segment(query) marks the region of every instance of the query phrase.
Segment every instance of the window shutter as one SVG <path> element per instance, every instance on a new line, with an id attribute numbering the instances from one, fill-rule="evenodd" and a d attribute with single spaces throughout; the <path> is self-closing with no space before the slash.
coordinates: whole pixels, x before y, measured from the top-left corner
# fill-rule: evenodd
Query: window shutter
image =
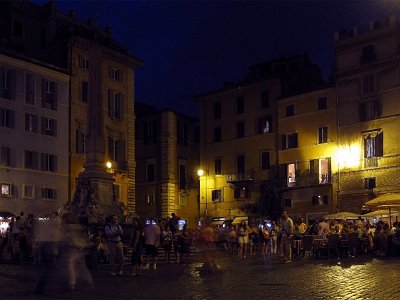
<path id="1" fill-rule="evenodd" d="M 113 79 L 113 71 L 112 67 L 109 67 L 109 78 Z"/>
<path id="2" fill-rule="evenodd" d="M 43 79 L 42 80 L 42 107 L 45 107 L 46 105 L 46 88 L 47 80 Z"/>
<path id="3" fill-rule="evenodd" d="M 33 129 L 33 132 L 37 133 L 38 131 L 38 116 L 34 115 L 33 118 L 33 127 L 32 125 Z"/>
<path id="4" fill-rule="evenodd" d="M 363 141 L 364 143 L 364 158 L 367 158 L 368 154 L 368 137 L 365 137 Z"/>
<path id="5" fill-rule="evenodd" d="M 53 199 L 56 200 L 57 198 L 57 193 L 56 189 L 53 189 Z"/>
<path id="6" fill-rule="evenodd" d="M 366 119 L 366 105 L 364 103 L 360 103 L 362 104 L 359 104 L 359 117 L 360 121 L 365 121 Z"/>
<path id="7" fill-rule="evenodd" d="M 119 94 L 120 98 L 120 119 L 123 119 L 124 115 L 124 98 L 122 93 Z"/>
<path id="8" fill-rule="evenodd" d="M 10 110 L 10 128 L 15 128 L 15 112 L 14 110 Z"/>
<path id="9" fill-rule="evenodd" d="M 114 106 L 113 95 L 112 90 L 109 90 L 108 93 L 108 113 L 109 117 L 113 119 L 114 115 Z"/>
<path id="10" fill-rule="evenodd" d="M 76 153 L 81 153 L 81 145 L 80 132 L 77 128 L 76 133 Z"/>
<path id="11" fill-rule="evenodd" d="M 55 172 L 57 172 L 57 156 L 54 155 L 53 157 L 54 171 Z"/>
<path id="12" fill-rule="evenodd" d="M 53 119 L 52 121 L 53 125 L 53 136 L 56 137 L 57 135 L 57 120 Z"/>
<path id="13" fill-rule="evenodd" d="M 294 140 L 295 146 L 297 149 L 298 145 L 298 133 L 296 133 L 298 132 L 294 133 Z"/>
<path id="14" fill-rule="evenodd" d="M 125 147 L 126 145 L 125 140 L 122 139 L 118 141 L 119 145 L 119 151 L 118 155 L 119 161 L 120 163 L 124 163 L 126 160 L 125 151 L 126 153 Z"/>
<path id="15" fill-rule="evenodd" d="M 109 158 L 110 160 L 114 160 L 114 140 L 113 138 L 109 136 L 108 139 L 108 148 Z"/>
<path id="16" fill-rule="evenodd" d="M 282 143 L 281 142 L 282 150 L 284 150 L 286 149 L 286 135 L 282 135 L 281 139 Z"/>
<path id="17" fill-rule="evenodd" d="M 41 170 L 44 171 L 46 170 L 46 154 L 42 153 L 41 154 Z"/>
<path id="18" fill-rule="evenodd" d="M 58 91 L 57 84 L 56 82 L 52 82 L 53 86 L 53 99 L 52 108 L 53 110 L 57 110 L 58 108 Z"/>
<path id="19" fill-rule="evenodd" d="M 383 132 L 380 132 L 375 138 L 375 145 L 376 149 L 375 154 L 376 157 L 383 157 Z"/>
<path id="20" fill-rule="evenodd" d="M 155 121 L 154 119 L 152 128 L 153 132 L 153 143 L 156 143 L 158 131 L 158 124 L 156 119 Z"/>
<path id="21" fill-rule="evenodd" d="M 380 104 L 379 100 L 375 100 L 373 101 L 374 111 L 374 118 L 378 118 L 381 114 L 381 111 Z"/>
<path id="22" fill-rule="evenodd" d="M 46 133 L 46 118 L 42 117 L 41 120 L 41 133 L 44 134 Z"/>
<path id="23" fill-rule="evenodd" d="M 9 82 L 10 94 L 10 98 L 11 100 L 15 100 L 16 90 L 16 72 L 13 70 L 9 70 Z"/>
<path id="24" fill-rule="evenodd" d="M 119 70 L 120 76 L 120 81 L 123 82 L 123 71 L 121 70 Z"/>

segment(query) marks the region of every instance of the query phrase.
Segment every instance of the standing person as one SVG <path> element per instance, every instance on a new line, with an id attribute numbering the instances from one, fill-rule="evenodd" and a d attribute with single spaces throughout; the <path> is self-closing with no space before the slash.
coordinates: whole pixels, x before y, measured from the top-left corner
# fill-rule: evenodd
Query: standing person
<path id="1" fill-rule="evenodd" d="M 115 215 L 111 215 L 108 220 L 105 226 L 105 234 L 107 239 L 111 265 L 111 276 L 115 276 L 117 271 L 118 276 L 123 274 L 123 245 L 121 237 L 122 237 L 123 233 L 122 227 L 118 223 L 118 217 Z"/>
<path id="2" fill-rule="evenodd" d="M 282 228 L 281 230 L 282 234 L 282 238 L 283 250 L 284 258 L 283 262 L 286 263 L 290 263 L 291 261 L 291 238 L 293 234 L 293 223 L 292 219 L 288 216 L 287 211 L 283 211 L 282 214 Z"/>
<path id="3" fill-rule="evenodd" d="M 133 249 L 131 261 L 132 265 L 132 271 L 131 276 L 140 276 L 141 274 L 142 259 L 143 241 L 143 232 L 141 224 L 138 218 L 133 218 L 132 223 L 133 221 L 133 230 L 131 240 L 131 246 Z"/>
<path id="4" fill-rule="evenodd" d="M 300 217 L 298 221 L 298 228 L 299 232 L 301 235 L 301 236 L 305 235 L 308 227 L 306 223 L 304 221 L 303 217 Z"/>
<path id="5" fill-rule="evenodd" d="M 162 234 L 162 247 L 164 248 L 165 254 L 165 262 L 170 263 L 170 258 L 172 247 L 173 240 L 173 236 L 169 226 L 167 226 L 163 229 Z"/>
<path id="6" fill-rule="evenodd" d="M 160 241 L 161 235 L 161 231 L 159 226 L 153 218 L 145 227 L 143 231 L 144 231 L 144 235 L 146 254 L 146 269 L 150 269 L 150 257 L 152 257 L 153 263 L 153 269 L 156 270 L 156 264 L 158 252 L 157 248 L 158 248 Z"/>
<path id="7" fill-rule="evenodd" d="M 229 229 L 227 236 L 227 241 L 228 255 L 229 257 L 233 257 L 237 241 L 237 233 L 236 226 L 234 225 L 232 225 Z"/>
<path id="8" fill-rule="evenodd" d="M 176 213 L 171 213 L 171 218 L 169 220 L 168 225 L 172 233 L 172 235 L 174 235 L 178 232 L 179 228 L 179 218 L 174 214 Z"/>
<path id="9" fill-rule="evenodd" d="M 262 225 L 261 229 L 260 227 L 260 237 L 262 240 L 262 247 L 261 254 L 264 255 L 268 254 L 268 247 L 270 243 L 270 232 L 268 227 L 265 223 L 265 225 Z"/>
<path id="10" fill-rule="evenodd" d="M 239 254 L 239 256 L 241 259 L 245 259 L 246 258 L 247 250 L 249 242 L 249 231 L 250 231 L 249 227 L 246 222 L 246 221 L 243 220 L 240 225 L 238 231 Z"/>
<path id="11" fill-rule="evenodd" d="M 270 238 L 270 242 L 271 252 L 274 256 L 275 255 L 277 254 L 278 238 L 278 234 L 280 233 L 280 228 L 277 224 L 276 221 L 272 221 L 272 222 L 269 234 Z"/>

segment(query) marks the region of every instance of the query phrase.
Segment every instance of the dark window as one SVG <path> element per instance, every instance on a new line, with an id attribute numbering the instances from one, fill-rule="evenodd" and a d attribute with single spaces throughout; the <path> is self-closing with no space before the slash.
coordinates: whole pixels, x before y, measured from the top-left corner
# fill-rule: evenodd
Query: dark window
<path id="1" fill-rule="evenodd" d="M 25 150 L 24 155 L 24 162 L 25 168 L 30 169 L 38 169 L 38 154 L 37 152 Z"/>
<path id="2" fill-rule="evenodd" d="M 262 151 L 264 152 L 261 152 L 261 168 L 262 170 L 266 170 L 270 169 L 270 153 L 266 151 Z"/>
<path id="3" fill-rule="evenodd" d="M 0 111 L 0 126 L 2 127 L 11 128 L 15 128 L 15 112 L 12 110 L 1 108 Z"/>
<path id="4" fill-rule="evenodd" d="M 122 71 L 114 67 L 110 67 L 109 70 L 109 76 L 110 78 L 118 81 L 122 81 L 123 77 Z"/>
<path id="5" fill-rule="evenodd" d="M 183 145 L 187 145 L 188 139 L 188 131 L 187 124 L 183 121 L 177 121 L 177 140 L 178 144 Z"/>
<path id="6" fill-rule="evenodd" d="M 329 127 L 326 126 L 318 128 L 318 142 L 319 144 L 323 143 L 327 143 L 328 141 L 328 128 Z"/>
<path id="7" fill-rule="evenodd" d="M 286 107 L 285 116 L 288 117 L 293 116 L 294 114 L 294 106 L 292 103 L 291 105 L 287 105 Z"/>
<path id="8" fill-rule="evenodd" d="M 234 197 L 235 199 L 246 198 L 251 198 L 250 188 L 249 187 L 241 186 L 235 186 L 234 191 Z"/>
<path id="9" fill-rule="evenodd" d="M 361 64 L 370 63 L 375 61 L 376 59 L 376 55 L 374 51 L 374 46 L 372 45 L 367 45 L 369 46 L 364 46 L 362 49 L 361 60 Z"/>
<path id="10" fill-rule="evenodd" d="M 214 105 L 214 119 L 220 119 L 221 117 L 221 103 L 219 102 L 215 102 Z"/>
<path id="11" fill-rule="evenodd" d="M 89 60 L 88 58 L 83 56 L 79 56 L 79 67 L 84 69 L 87 70 L 89 69 Z"/>
<path id="12" fill-rule="evenodd" d="M 56 82 L 49 80 L 43 79 L 42 82 L 42 107 L 44 107 L 53 110 L 57 110 L 57 86 Z"/>
<path id="13" fill-rule="evenodd" d="M 108 114 L 111 119 L 123 119 L 124 111 L 124 106 L 123 95 L 120 93 L 113 90 L 109 90 L 108 109 Z"/>
<path id="14" fill-rule="evenodd" d="M 126 157 L 125 150 L 126 145 L 125 140 L 124 140 L 120 138 L 114 138 L 110 136 L 108 138 L 108 149 L 109 159 L 115 161 L 119 163 L 118 167 L 121 169 L 126 169 L 122 167 L 125 162 Z"/>
<path id="15" fill-rule="evenodd" d="M 42 117 L 42 134 L 52 136 L 57 136 L 57 120 L 48 118 Z"/>
<path id="16" fill-rule="evenodd" d="M 155 120 L 148 120 L 150 121 L 145 121 L 143 124 L 143 137 L 144 143 L 145 145 L 149 144 L 156 143 L 157 131 L 157 121 Z"/>
<path id="17" fill-rule="evenodd" d="M 154 182 L 155 180 L 155 167 L 154 163 L 148 163 L 146 166 L 146 178 L 147 182 Z"/>
<path id="18" fill-rule="evenodd" d="M 261 94 L 261 108 L 263 108 L 264 109 L 269 107 L 269 91 L 265 90 L 267 91 L 262 91 Z"/>
<path id="19" fill-rule="evenodd" d="M 378 100 L 372 100 L 374 101 L 369 101 L 361 103 L 359 106 L 360 121 L 367 121 L 371 120 L 376 119 L 380 116 L 380 104 Z"/>
<path id="20" fill-rule="evenodd" d="M 287 198 L 285 199 L 284 200 L 284 207 L 292 207 L 292 200 Z"/>
<path id="21" fill-rule="evenodd" d="M 242 96 L 243 97 L 238 97 L 236 101 L 237 110 L 237 114 L 241 114 L 244 113 L 244 97 Z"/>
<path id="22" fill-rule="evenodd" d="M 293 134 L 282 135 L 282 150 L 293 148 L 297 148 L 298 146 L 298 134 L 296 133 L 291 133 Z"/>
<path id="23" fill-rule="evenodd" d="M 221 127 L 215 127 L 214 130 L 214 142 L 221 142 Z"/>
<path id="24" fill-rule="evenodd" d="M 26 74 L 25 79 L 25 103 L 33 105 L 35 104 L 35 88 L 34 75 L 32 74 Z"/>
<path id="25" fill-rule="evenodd" d="M 88 88 L 89 88 L 88 81 L 82 81 L 81 84 L 81 101 L 84 102 L 88 102 L 89 91 Z"/>
<path id="26" fill-rule="evenodd" d="M 314 195 L 312 198 L 312 205 L 315 206 L 323 206 L 328 204 L 328 196 L 326 195 Z"/>
<path id="27" fill-rule="evenodd" d="M 238 178 L 244 178 L 245 176 L 245 156 L 243 155 L 238 155 L 236 158 L 236 165 Z"/>
<path id="28" fill-rule="evenodd" d="M 14 36 L 21 37 L 22 37 L 23 33 L 23 26 L 22 22 L 15 20 L 14 19 L 13 28 L 13 32 Z"/>
<path id="29" fill-rule="evenodd" d="M 215 159 L 214 164 L 214 171 L 215 175 L 219 175 L 222 174 L 222 159 Z"/>
<path id="30" fill-rule="evenodd" d="M 376 177 L 369 177 L 371 178 L 367 178 L 363 179 L 365 180 L 365 188 L 371 190 L 374 188 L 376 188 Z"/>
<path id="31" fill-rule="evenodd" d="M 57 157 L 54 155 L 45 153 L 41 153 L 41 170 L 43 171 L 56 172 L 57 166 Z"/>
<path id="32" fill-rule="evenodd" d="M 38 127 L 38 117 L 35 115 L 27 113 L 25 113 L 25 131 L 28 131 L 33 133 L 37 133 Z"/>
<path id="33" fill-rule="evenodd" d="M 323 110 L 327 109 L 327 97 L 322 97 L 318 98 L 318 110 Z"/>
<path id="34" fill-rule="evenodd" d="M 219 188 L 218 190 L 212 190 L 212 201 L 215 202 L 222 202 L 222 192 Z"/>
<path id="35" fill-rule="evenodd" d="M 243 122 L 238 122 L 236 125 L 236 137 L 239 138 L 244 138 L 245 134 L 245 123 Z"/>
<path id="36" fill-rule="evenodd" d="M 79 154 L 84 154 L 85 152 L 85 144 L 86 136 L 85 132 L 84 132 L 80 130 L 76 130 L 76 153 Z"/>
<path id="37" fill-rule="evenodd" d="M 10 166 L 11 164 L 11 149 L 10 147 L 2 146 L 0 148 L 0 164 L 6 166 Z"/>
<path id="38" fill-rule="evenodd" d="M 179 167 L 179 189 L 186 189 L 186 166 L 182 164 L 180 164 Z"/>
<path id="39" fill-rule="evenodd" d="M 366 136 L 364 140 L 364 157 L 366 158 L 379 157 L 383 157 L 383 132 L 381 132 L 377 134 L 376 133 Z"/>
<path id="40" fill-rule="evenodd" d="M 51 188 L 47 188 L 43 187 L 41 191 L 42 191 L 42 198 L 47 199 L 54 199 L 52 200 L 56 199 L 56 190 Z"/>
<path id="41" fill-rule="evenodd" d="M 370 93 L 375 91 L 374 75 L 372 74 L 371 74 L 363 77 L 363 92 L 366 93 Z"/>
<path id="42" fill-rule="evenodd" d="M 7 68 L 1 67 L 0 68 L 0 97 L 6 99 L 10 99 L 8 100 L 14 99 L 13 90 L 14 92 L 14 74 L 13 70 Z"/>
<path id="43" fill-rule="evenodd" d="M 259 119 L 258 122 L 258 133 L 261 134 L 268 133 L 272 131 L 272 117 L 270 116 L 266 116 L 264 117 Z"/>

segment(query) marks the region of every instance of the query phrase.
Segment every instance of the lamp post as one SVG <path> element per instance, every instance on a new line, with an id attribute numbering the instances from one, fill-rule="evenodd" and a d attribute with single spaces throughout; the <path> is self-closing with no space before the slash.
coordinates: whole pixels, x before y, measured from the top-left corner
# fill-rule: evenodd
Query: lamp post
<path id="1" fill-rule="evenodd" d="M 208 206 L 207 199 L 207 176 L 206 174 L 205 181 L 205 217 L 207 220 L 208 214 L 208 208 L 207 204 Z M 202 169 L 199 169 L 197 172 L 198 175 L 201 181 L 201 178 L 205 173 L 206 172 Z M 201 185 L 200 186 L 201 188 Z"/>

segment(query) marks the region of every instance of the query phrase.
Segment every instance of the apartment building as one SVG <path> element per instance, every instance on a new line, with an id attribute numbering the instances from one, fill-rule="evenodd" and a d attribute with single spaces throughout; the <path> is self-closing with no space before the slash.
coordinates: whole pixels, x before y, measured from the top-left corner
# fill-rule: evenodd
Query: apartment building
<path id="1" fill-rule="evenodd" d="M 183 114 L 168 110 L 158 110 L 153 107 L 136 102 L 136 159 L 137 163 L 136 174 L 136 211 L 142 218 L 165 218 L 174 213 L 187 223 L 189 227 L 195 227 L 199 218 L 198 194 L 199 188 L 199 181 L 197 174 L 199 163 L 198 120 Z"/>
<path id="2" fill-rule="evenodd" d="M 398 129 L 400 125 L 400 104 L 398 100 L 400 91 L 400 54 L 399 23 L 394 15 L 381 22 L 371 22 L 366 30 L 355 27 L 353 29 L 335 34 L 336 70 L 336 79 L 338 102 L 339 147 L 342 155 L 339 164 L 340 177 L 338 189 L 338 204 L 341 210 L 348 210 L 359 212 L 366 201 L 383 193 L 400 191 L 396 176 L 399 172 L 400 164 L 400 148 L 398 144 Z"/>
<path id="3" fill-rule="evenodd" d="M 109 161 L 112 166 L 107 170 L 113 175 L 115 196 L 126 205 L 127 212 L 135 211 L 135 146 L 134 131 L 134 71 L 142 62 L 134 57 L 112 37 L 111 28 L 99 28 L 93 18 L 85 22 L 77 19 L 73 11 L 66 14 L 58 11 L 54 1 L 41 5 L 36 4 L 29 1 L 2 1 L 0 5 L 0 46 L 31 58 L 66 70 L 71 75 L 68 93 L 69 109 L 66 113 L 68 117 L 68 130 L 63 143 L 69 153 L 68 192 L 65 197 L 70 200 L 75 190 L 75 180 L 83 169 L 86 157 L 86 139 L 88 131 L 87 113 L 90 90 L 89 71 L 91 64 L 96 65 L 101 71 L 99 76 L 101 89 L 96 96 L 103 105 L 103 127 L 101 131 L 104 136 L 104 169 Z M 90 53 L 95 44 L 100 48 L 98 61 L 93 62 Z"/>
<path id="4" fill-rule="evenodd" d="M 1 49 L 0 58 L 0 144 L 1 148 L 0 175 L 1 192 L 0 197 L 0 212 L 10 212 L 16 215 L 22 212 L 38 215 L 48 214 L 59 209 L 67 201 L 69 160 L 68 143 L 69 82 L 70 78 L 66 71 L 43 63 L 39 63 L 23 56 L 19 56 Z"/>
<path id="5" fill-rule="evenodd" d="M 307 55 L 300 55 L 291 57 L 283 57 L 249 67 L 251 71 L 241 83 L 227 83 L 222 89 L 195 96 L 194 100 L 198 103 L 200 112 L 200 167 L 205 171 L 200 179 L 200 214 L 202 218 L 230 219 L 236 216 L 247 215 L 249 209 L 261 196 L 264 184 L 268 181 L 273 179 L 278 175 L 277 134 L 277 101 L 280 97 L 319 85 L 322 81 L 318 67 L 310 62 Z"/>
<path id="6" fill-rule="evenodd" d="M 302 217 L 307 221 L 320 219 L 329 213 L 337 211 L 336 194 L 338 178 L 337 152 L 336 93 L 336 88 L 332 83 L 314 90 L 289 97 L 279 99 L 277 112 L 279 141 L 278 156 L 280 168 L 280 175 L 282 191 L 282 206 L 295 218 Z"/>

